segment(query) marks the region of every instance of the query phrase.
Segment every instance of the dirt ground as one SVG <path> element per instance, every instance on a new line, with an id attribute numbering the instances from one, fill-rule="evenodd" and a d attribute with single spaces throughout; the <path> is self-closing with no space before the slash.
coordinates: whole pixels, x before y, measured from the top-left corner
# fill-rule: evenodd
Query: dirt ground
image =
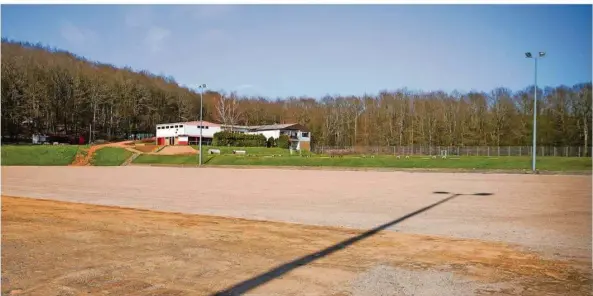
<path id="1" fill-rule="evenodd" d="M 300 223 L 314 226 L 107 208 L 36 200 L 3 198 L 2 289 L 23 289 L 34 295 L 71 295 L 89 289 L 98 296 L 107 291 L 116 295 L 207 295 L 253 278 L 235 288 L 256 295 L 587 295 L 591 282 L 591 176 L 477 174 L 206 168 L 103 167 L 2 167 L 2 194 L 164 211 Z M 385 224 L 381 231 L 353 244 L 342 243 L 331 252 L 323 249 L 342 240 L 355 237 L 365 230 Z M 281 265 L 307 254 L 316 254 L 286 265 Z M 463 280 L 450 279 L 453 275 Z"/>
<path id="2" fill-rule="evenodd" d="M 381 232 L 329 254 L 319 252 L 341 241 L 361 235 L 362 231 L 330 227 L 310 226 L 207 216 L 166 213 L 2 196 L 2 292 L 15 291 L 22 295 L 211 295 L 234 286 L 251 295 L 517 295 L 588 295 L 591 282 L 588 262 L 546 260 L 534 253 L 523 252 L 502 243 L 390 232 Z M 448 274 L 454 283 L 441 287 L 439 282 L 425 281 L 433 279 L 435 274 Z M 318 260 L 282 265 L 295 259 L 310 254 Z M 407 271 L 421 276 L 407 277 L 405 283 L 396 283 Z M 261 275 L 279 266 L 276 273 Z"/>
<path id="3" fill-rule="evenodd" d="M 160 151 L 156 153 L 147 153 L 149 154 L 170 155 L 177 155 L 196 154 L 197 150 L 190 146 L 167 146 Z"/>

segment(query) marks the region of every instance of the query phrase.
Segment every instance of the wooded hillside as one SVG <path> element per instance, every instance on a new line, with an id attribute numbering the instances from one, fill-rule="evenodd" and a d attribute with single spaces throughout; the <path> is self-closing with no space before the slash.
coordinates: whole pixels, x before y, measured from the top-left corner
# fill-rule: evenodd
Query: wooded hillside
<path id="1" fill-rule="evenodd" d="M 318 100 L 304 97 L 271 100 L 264 98 L 246 98 L 231 94 L 223 96 L 216 92 L 206 92 L 204 96 L 204 120 L 249 125 L 296 122 L 308 126 L 312 133 L 313 145 L 340 146 L 365 145 L 381 146 L 396 145 L 531 145 L 533 90 L 532 86 L 516 93 L 502 87 L 486 93 L 409 92 L 405 90 L 389 91 L 363 97 L 345 96 L 328 96 Z M 1 84 L 2 106 L 1 122 L 3 136 L 37 132 L 55 132 L 60 125 L 70 134 L 85 134 L 91 125 L 97 139 L 123 137 L 136 132 L 153 132 L 156 123 L 197 120 L 199 113 L 199 94 L 195 91 L 179 86 L 174 79 L 88 61 L 69 53 L 40 46 L 2 40 Z M 590 82 L 577 85 L 538 89 L 538 132 L 540 145 L 555 146 L 588 146 L 591 141 L 591 116 L 592 86 Z"/>

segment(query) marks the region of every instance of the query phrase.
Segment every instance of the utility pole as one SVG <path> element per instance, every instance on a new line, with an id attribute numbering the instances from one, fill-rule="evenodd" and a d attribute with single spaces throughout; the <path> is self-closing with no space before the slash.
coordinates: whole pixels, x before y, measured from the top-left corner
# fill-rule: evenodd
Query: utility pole
<path id="1" fill-rule="evenodd" d="M 199 147 L 199 166 L 203 165 L 202 164 L 202 140 L 203 132 L 202 134 L 203 126 L 203 91 L 206 87 L 206 84 L 202 84 L 199 86 L 200 92 L 200 125 L 199 130 L 200 128 Z"/>

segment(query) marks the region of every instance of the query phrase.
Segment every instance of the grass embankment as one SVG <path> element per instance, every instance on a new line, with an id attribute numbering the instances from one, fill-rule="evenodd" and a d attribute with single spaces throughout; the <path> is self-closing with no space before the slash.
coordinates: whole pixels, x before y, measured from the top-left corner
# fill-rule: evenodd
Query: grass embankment
<path id="1" fill-rule="evenodd" d="M 26 166 L 62 166 L 69 165 L 74 159 L 79 149 L 83 148 L 86 146 L 68 145 L 1 145 L 1 164 L 4 166 L 15 166 L 19 165 Z"/>
<path id="2" fill-rule="evenodd" d="M 113 147 L 105 147 L 96 151 L 92 156 L 90 163 L 94 166 L 118 166 L 122 164 L 125 160 L 132 156 L 133 153 L 123 148 Z"/>
<path id="3" fill-rule="evenodd" d="M 219 149 L 222 155 L 232 155 L 232 150 L 244 150 L 249 155 L 271 156 L 272 155 L 290 155 L 289 149 L 277 148 L 255 147 L 229 147 L 207 146 L 203 146 L 204 151 L 203 155 L 207 155 L 209 149 Z M 200 146 L 195 145 L 190 146 L 198 151 Z M 302 152 L 305 153 L 312 154 L 309 152 Z"/>
<path id="4" fill-rule="evenodd" d="M 527 157 L 452 157 L 445 159 L 416 156 L 407 159 L 390 156 L 378 156 L 373 158 L 350 156 L 340 158 L 336 157 L 332 158 L 316 156 L 311 157 L 285 156 L 274 157 L 254 155 L 255 156 L 222 155 L 218 156 L 204 155 L 204 163 L 209 166 L 224 165 L 253 166 L 295 166 L 318 167 L 365 168 L 395 168 L 442 169 L 495 170 L 531 170 L 531 159 Z M 537 164 L 538 170 L 543 171 L 591 171 L 591 158 L 539 157 Z M 133 162 L 137 164 L 175 164 L 194 165 L 198 162 L 196 156 L 174 156 L 142 155 Z"/>

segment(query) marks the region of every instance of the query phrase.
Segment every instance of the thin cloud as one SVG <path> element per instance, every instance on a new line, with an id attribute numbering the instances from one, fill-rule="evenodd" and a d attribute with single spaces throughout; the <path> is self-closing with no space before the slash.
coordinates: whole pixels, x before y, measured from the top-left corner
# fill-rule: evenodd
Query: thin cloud
<path id="1" fill-rule="evenodd" d="M 96 34 L 91 30 L 80 27 L 66 21 L 62 25 L 60 29 L 60 33 L 62 37 L 68 42 L 73 45 L 79 46 L 93 42 L 96 38 Z"/>
<path id="2" fill-rule="evenodd" d="M 124 18 L 124 25 L 133 31 L 136 31 L 137 36 L 143 36 L 142 44 L 147 47 L 149 51 L 153 53 L 160 52 L 163 48 L 166 42 L 170 37 L 172 33 L 170 30 L 162 26 L 155 25 L 156 22 L 154 10 L 150 7 L 146 6 L 133 6 L 125 11 Z"/>
<path id="3" fill-rule="evenodd" d="M 162 49 L 163 45 L 168 37 L 171 35 L 171 31 L 167 29 L 161 27 L 153 26 L 146 32 L 145 42 L 152 53 L 158 52 Z"/>

